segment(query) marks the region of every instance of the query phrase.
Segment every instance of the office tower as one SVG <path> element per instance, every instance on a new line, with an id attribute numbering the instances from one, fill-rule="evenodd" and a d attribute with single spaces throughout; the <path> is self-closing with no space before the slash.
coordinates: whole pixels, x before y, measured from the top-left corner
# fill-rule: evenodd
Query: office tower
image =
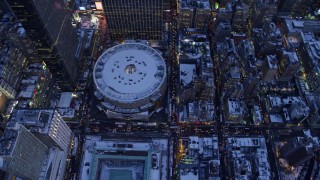
<path id="1" fill-rule="evenodd" d="M 73 134 L 71 130 L 57 112 L 56 110 L 50 109 L 20 109 L 13 112 L 9 122 L 16 122 L 23 125 L 28 129 L 40 140 L 49 147 L 58 147 L 63 151 L 68 152 L 70 144 Z"/>
<path id="2" fill-rule="evenodd" d="M 15 123 L 9 123 L 2 138 L 0 142 L 0 169 L 5 171 L 10 174 L 26 179 L 38 180 L 40 176 L 41 169 L 45 159 L 48 149 L 46 145 L 44 144 L 22 125 Z"/>
<path id="3" fill-rule="evenodd" d="M 174 2 L 175 4 L 174 0 L 163 0 L 163 10 L 166 11 L 171 11 L 171 8 L 173 4 Z"/>
<path id="4" fill-rule="evenodd" d="M 106 0 L 104 2 L 104 8 L 106 16 L 108 29 L 110 36 L 111 40 L 115 40 L 120 41 L 128 39 L 156 40 L 162 40 L 163 20 L 163 0 Z"/>
<path id="5" fill-rule="evenodd" d="M 47 67 L 51 72 L 56 80 L 58 86 L 64 89 L 72 89 L 73 86 L 77 78 L 77 63 L 75 59 L 75 54 L 78 42 L 77 41 L 77 36 L 70 22 L 69 15 L 65 9 L 65 5 L 63 0 L 47 1 L 19 0 L 7 0 L 8 5 L 9 5 L 17 18 L 25 29 L 28 36 L 33 42 L 39 55 L 45 63 Z"/>
<path id="6" fill-rule="evenodd" d="M 179 17 L 178 16 L 179 27 L 180 29 L 187 28 L 199 28 L 206 29 L 208 24 L 210 13 L 210 5 L 208 0 L 193 1 L 185 0 L 180 0 L 179 3 L 179 7 L 178 11 Z"/>
<path id="7" fill-rule="evenodd" d="M 21 134 L 22 138 L 18 136 L 17 141 L 13 141 L 15 136 L 11 137 L 15 133 L 8 130 L 0 142 L 0 147 L 3 147 L 4 151 L 10 149 L 10 147 L 15 148 L 10 155 L 17 152 L 19 157 L 14 159 L 18 161 L 18 163 L 7 160 L 9 164 L 6 164 L 6 160 L 4 160 L 4 166 L 3 170 L 9 173 L 25 179 L 39 180 L 37 179 L 51 179 L 60 180 L 64 179 L 64 173 L 67 161 L 66 160 L 68 155 L 73 134 L 70 129 L 59 115 L 56 110 L 50 109 L 21 109 L 13 111 L 7 126 L 7 129 L 13 129 L 21 126 L 26 133 Z M 8 152 L 0 154 L 3 159 L 7 156 Z M 7 145 L 11 143 L 16 143 L 13 145 Z M 11 170 L 10 167 L 14 167 L 14 170 Z M 8 169 L 7 165 L 11 165 Z M 37 173 L 41 171 L 41 174 Z M 26 167 L 28 164 L 29 168 Z"/>
<path id="8" fill-rule="evenodd" d="M 179 18 L 178 20 L 179 24 L 179 28 L 191 28 L 192 26 L 192 22 L 194 10 L 192 7 L 187 6 L 187 5 L 186 1 L 180 1 L 179 6 L 179 12 L 178 10 L 179 14 L 178 16 Z"/>

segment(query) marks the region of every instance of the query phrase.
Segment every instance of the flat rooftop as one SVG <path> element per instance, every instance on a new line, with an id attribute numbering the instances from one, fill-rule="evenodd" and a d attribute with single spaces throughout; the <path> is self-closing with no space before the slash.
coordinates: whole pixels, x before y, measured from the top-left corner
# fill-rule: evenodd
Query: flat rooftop
<path id="1" fill-rule="evenodd" d="M 194 64 L 180 64 L 180 83 L 183 83 L 184 86 L 186 86 L 192 82 L 194 77 L 196 74 L 196 65 Z"/>
<path id="2" fill-rule="evenodd" d="M 162 174 L 162 179 L 167 179 L 168 167 L 168 140 L 156 138 L 148 139 L 107 139 L 103 140 L 100 136 L 86 136 L 86 140 L 84 146 L 84 154 L 81 167 L 81 180 L 106 180 L 104 179 L 115 180 L 146 180 L 155 179 L 160 180 L 160 174 Z"/>
<path id="3" fill-rule="evenodd" d="M 44 134 L 48 133 L 54 113 L 55 109 L 31 109 L 33 110 L 25 109 L 21 109 L 12 113 L 10 120 L 7 125 L 18 123 L 23 125 L 27 127 L 32 127 L 32 131 L 36 131 Z"/>
<path id="4" fill-rule="evenodd" d="M 116 169 L 112 169 L 114 170 L 110 170 L 110 173 L 109 180 L 120 180 L 118 179 L 125 180 L 132 180 L 132 171 L 126 170 Z"/>

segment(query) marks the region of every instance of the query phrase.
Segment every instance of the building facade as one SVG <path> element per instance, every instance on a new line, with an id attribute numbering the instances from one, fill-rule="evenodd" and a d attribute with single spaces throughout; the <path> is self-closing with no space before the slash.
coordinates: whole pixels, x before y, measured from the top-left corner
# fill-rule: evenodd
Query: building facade
<path id="1" fill-rule="evenodd" d="M 147 0 L 104 0 L 104 8 L 106 16 L 108 29 L 110 36 L 111 40 L 123 41 L 127 39 L 131 39 L 138 40 L 136 39 L 149 40 L 162 40 L 163 20 L 163 0 L 155 0 L 151 1 Z"/>
<path id="2" fill-rule="evenodd" d="M 76 33 L 71 24 L 69 15 L 65 9 L 64 1 L 60 0 L 52 1 L 43 1 L 21 0 L 7 0 L 8 4 L 17 18 L 25 29 L 28 36 L 36 47 L 37 52 L 48 68 L 52 72 L 53 76 L 56 80 L 58 86 L 64 89 L 72 89 L 77 78 L 77 63 L 75 57 L 76 50 L 78 42 Z"/>
<path id="3" fill-rule="evenodd" d="M 42 165 L 44 163 L 48 148 L 28 130 L 24 126 L 17 123 L 10 123 L 7 127 L 5 132 L 1 140 L 0 147 L 0 168 L 10 174 L 26 179 L 30 179 L 34 180 L 39 179 Z"/>
<path id="4" fill-rule="evenodd" d="M 57 112 L 56 110 L 50 109 L 19 109 L 13 113 L 10 119 L 11 122 L 16 122 L 23 125 L 28 129 L 39 139 L 45 144 L 49 147 L 57 147 L 63 151 L 68 152 L 69 147 L 71 142 L 71 138 L 74 136 L 71 130 L 67 125 L 62 118 Z"/>
<path id="5" fill-rule="evenodd" d="M 0 26 L 2 27 L 0 31 L 0 63 L 1 61 L 0 70 L 0 89 L 1 95 L 3 95 L 10 99 L 15 98 L 19 85 L 21 79 L 22 71 L 26 64 L 29 59 L 28 54 L 25 50 L 28 46 L 21 46 L 27 44 L 25 31 L 21 25 L 11 13 L 4 13 L 0 19 Z"/>
<path id="6" fill-rule="evenodd" d="M 207 0 L 193 1 L 185 0 L 181 0 L 179 1 L 178 14 L 178 21 L 179 27 L 180 29 L 187 28 L 198 28 L 205 29 L 207 28 L 210 14 L 210 8 L 209 1 Z"/>

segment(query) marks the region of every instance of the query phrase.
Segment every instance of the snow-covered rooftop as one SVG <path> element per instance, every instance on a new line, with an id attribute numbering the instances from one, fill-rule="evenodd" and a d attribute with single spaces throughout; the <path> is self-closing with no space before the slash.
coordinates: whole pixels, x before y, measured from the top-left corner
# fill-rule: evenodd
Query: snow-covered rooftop
<path id="1" fill-rule="evenodd" d="M 160 54 L 154 49 L 146 45 L 138 43 L 126 43 L 124 44 L 118 45 L 111 48 L 104 52 L 99 58 L 96 63 L 94 71 L 94 80 L 99 92 L 109 99 L 122 102 L 133 102 L 147 97 L 157 92 L 164 82 L 166 78 L 166 66 Z"/>
<path id="2" fill-rule="evenodd" d="M 73 118 L 75 113 L 75 109 L 69 108 L 57 108 L 57 110 L 61 117 L 66 118 Z"/>
<path id="3" fill-rule="evenodd" d="M 244 107 L 242 105 L 241 101 L 237 99 L 228 99 L 227 104 L 228 102 L 228 108 L 229 114 L 240 115 L 244 114 L 245 112 Z"/>
<path id="4" fill-rule="evenodd" d="M 265 140 L 263 137 L 254 137 L 250 138 L 244 137 L 232 137 L 227 139 L 227 149 L 231 156 L 230 161 L 227 163 L 232 164 L 230 168 L 233 168 L 234 174 L 235 179 L 250 179 L 250 175 L 252 174 L 254 170 L 258 171 L 258 175 L 257 179 L 270 179 L 271 175 L 270 166 L 267 153 L 267 148 Z"/>
<path id="5" fill-rule="evenodd" d="M 272 114 L 268 115 L 270 116 L 270 121 L 273 123 L 283 123 L 283 119 L 281 115 L 279 114 Z"/>
<path id="6" fill-rule="evenodd" d="M 196 175 L 192 172 L 188 172 L 186 173 L 181 173 L 181 175 L 180 180 L 198 180 L 199 179 L 198 175 Z"/>
<path id="7" fill-rule="evenodd" d="M 96 173 L 100 172 L 100 179 L 141 179 L 136 177 L 138 175 L 144 179 L 163 180 L 169 179 L 167 176 L 168 172 L 168 140 L 160 138 L 145 139 L 145 140 L 140 139 L 136 140 L 132 139 L 131 140 L 125 139 L 103 139 L 99 136 L 86 136 L 86 139 L 83 148 L 84 153 L 81 165 L 81 180 L 86 180 L 95 179 Z M 119 154 L 118 151 L 121 151 L 127 154 Z M 125 173 L 122 177 L 121 173 Z M 146 152 L 143 155 L 142 152 Z M 98 165 L 98 161 L 100 165 Z"/>
<path id="8" fill-rule="evenodd" d="M 58 107 L 65 108 L 66 108 L 70 107 L 70 105 L 72 97 L 72 92 L 63 92 L 62 94 L 61 92 L 61 96 L 58 104 Z"/>
<path id="9" fill-rule="evenodd" d="M 256 147 L 260 146 L 260 144 L 261 138 L 228 138 L 228 143 L 233 146 L 240 147 Z"/>
<path id="10" fill-rule="evenodd" d="M 196 68 L 195 64 L 180 64 L 180 80 L 185 86 L 192 82 L 193 79 L 196 74 L 195 73 Z"/>
<path id="11" fill-rule="evenodd" d="M 32 127 L 32 130 L 45 134 L 48 133 L 52 125 L 51 123 L 54 115 L 54 109 L 37 109 L 33 110 L 25 109 L 20 109 L 11 115 L 10 122 L 9 120 L 8 124 L 14 123 L 18 123 L 23 125 Z"/>

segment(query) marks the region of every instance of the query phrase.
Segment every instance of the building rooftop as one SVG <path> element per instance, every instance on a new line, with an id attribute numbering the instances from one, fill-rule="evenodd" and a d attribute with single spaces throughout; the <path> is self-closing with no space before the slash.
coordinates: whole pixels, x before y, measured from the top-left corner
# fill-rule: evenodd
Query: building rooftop
<path id="1" fill-rule="evenodd" d="M 228 144 L 233 146 L 234 147 L 259 147 L 260 145 L 260 138 L 228 138 Z"/>
<path id="2" fill-rule="evenodd" d="M 180 180 L 197 180 L 199 179 L 198 174 L 196 174 L 190 170 L 191 171 L 182 171 L 182 173 L 180 173 Z"/>
<path id="3" fill-rule="evenodd" d="M 72 98 L 72 92 L 65 92 L 61 93 L 61 94 L 57 107 L 66 108 L 70 107 L 71 102 Z"/>
<path id="4" fill-rule="evenodd" d="M 228 102 L 228 108 L 229 114 L 237 115 L 241 115 L 245 113 L 245 109 L 242 104 L 240 100 L 232 99 L 228 99 L 227 104 Z"/>
<path id="5" fill-rule="evenodd" d="M 234 164 L 231 167 L 235 179 L 250 179 L 250 177 L 255 176 L 256 179 L 266 180 L 271 179 L 271 172 L 268 157 L 268 153 L 266 143 L 264 137 L 254 137 L 250 138 L 244 137 L 231 137 L 227 139 L 227 146 L 226 144 L 227 151 L 231 156 L 229 164 Z M 255 174 L 254 172 L 259 172 Z"/>
<path id="6" fill-rule="evenodd" d="M 119 45 L 110 48 L 101 55 L 97 61 L 94 70 L 94 80 L 99 92 L 110 99 L 122 102 L 133 102 L 147 97 L 160 90 L 159 89 L 166 79 L 166 65 L 160 54 L 155 50 L 148 46 L 138 43 L 127 43 Z"/>
<path id="7" fill-rule="evenodd" d="M 288 57 L 290 63 L 292 64 L 299 63 L 299 60 L 296 52 L 292 52 L 284 50 L 282 51 L 284 55 Z"/>
<path id="8" fill-rule="evenodd" d="M 214 136 L 215 137 L 207 137 L 189 136 L 187 140 L 187 147 L 181 147 L 187 149 L 183 157 L 180 162 L 180 175 L 181 179 L 189 180 L 187 178 L 198 179 L 206 179 L 215 178 L 219 179 L 220 175 L 219 176 L 220 170 L 219 172 L 220 164 L 219 155 L 218 138 Z M 201 164 L 207 164 L 207 163 L 210 165 L 205 167 Z"/>
<path id="9" fill-rule="evenodd" d="M 270 121 L 273 123 L 283 123 L 283 119 L 281 115 L 279 114 L 270 114 L 269 117 L 270 117 Z"/>
<path id="10" fill-rule="evenodd" d="M 3 156 L 10 156 L 13 152 L 14 147 L 15 147 L 19 131 L 20 128 L 22 128 L 20 124 L 16 123 L 12 124 L 8 124 L 0 142 L 0 155 Z"/>
<path id="11" fill-rule="evenodd" d="M 160 179 L 160 175 L 163 179 L 167 179 L 167 175 L 168 169 L 167 165 L 168 161 L 168 141 L 165 139 L 138 139 L 134 140 L 117 138 L 113 139 L 107 139 L 103 140 L 100 136 L 86 136 L 86 140 L 84 146 L 84 154 L 81 167 L 81 180 L 95 179 L 100 176 L 100 180 L 107 179 Z M 98 176 L 97 173 L 101 173 Z"/>
<path id="12" fill-rule="evenodd" d="M 311 20 L 298 20 L 289 18 L 285 18 L 285 23 L 289 32 L 300 32 L 304 31 L 305 32 L 309 31 L 314 32 L 318 32 L 319 30 L 320 23 L 319 21 Z"/>
<path id="13" fill-rule="evenodd" d="M 20 23 L 15 19 L 14 15 L 10 13 L 7 13 L 3 15 L 0 20 L 0 26 L 4 28 L 1 28 L 0 30 L 0 34 L 5 30 L 9 32 L 15 32 L 21 36 L 19 37 L 24 37 L 26 36 L 26 32 L 24 28 L 23 28 L 21 23 Z"/>
<path id="14" fill-rule="evenodd" d="M 202 9 L 210 10 L 210 4 L 209 0 L 190 0 L 192 1 L 188 0 L 180 0 L 180 8 L 185 9 L 191 9 L 195 8 Z"/>
<path id="15" fill-rule="evenodd" d="M 283 107 L 281 106 L 297 103 L 302 102 L 301 98 L 296 96 L 292 96 L 283 98 L 276 96 L 268 96 L 269 98 L 270 103 L 271 107 Z"/>
<path id="16" fill-rule="evenodd" d="M 21 98 L 32 98 L 34 94 L 35 88 L 36 90 L 36 85 L 25 85 L 27 86 L 23 86 L 22 85 L 21 90 L 18 94 L 18 97 Z"/>
<path id="17" fill-rule="evenodd" d="M 262 123 L 263 119 L 262 117 L 261 110 L 258 105 L 254 105 L 256 106 L 253 106 L 252 111 L 252 115 L 254 122 L 256 125 Z"/>
<path id="18" fill-rule="evenodd" d="M 75 109 L 69 108 L 58 108 L 56 109 L 58 113 L 59 113 L 62 118 L 74 118 L 75 113 Z"/>
<path id="19" fill-rule="evenodd" d="M 12 126 L 12 124 L 18 123 L 24 125 L 25 127 L 29 127 L 30 131 L 38 132 L 43 134 L 47 134 L 51 125 L 51 121 L 53 117 L 54 113 L 55 110 L 51 109 L 34 109 L 30 110 L 26 109 L 21 109 L 14 112 L 13 112 L 8 123 L 8 126 Z"/>
<path id="20" fill-rule="evenodd" d="M 278 69 L 276 56 L 274 55 L 268 55 L 267 58 L 268 67 L 271 69 Z"/>
<path id="21" fill-rule="evenodd" d="M 194 64 L 180 64 L 180 77 L 179 75 L 180 79 L 180 83 L 184 84 L 183 85 L 183 86 L 187 86 L 188 85 L 192 82 L 196 75 L 196 65 Z"/>

